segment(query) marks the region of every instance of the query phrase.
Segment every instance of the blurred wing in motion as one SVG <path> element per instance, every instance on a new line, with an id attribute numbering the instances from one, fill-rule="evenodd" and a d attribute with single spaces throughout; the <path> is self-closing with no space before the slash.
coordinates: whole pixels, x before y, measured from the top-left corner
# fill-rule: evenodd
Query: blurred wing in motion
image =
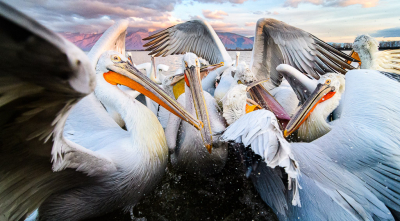
<path id="1" fill-rule="evenodd" d="M 230 65 L 232 61 L 224 46 L 212 27 L 206 21 L 200 20 L 194 20 L 176 25 L 143 39 L 144 40 L 152 40 L 145 44 L 146 50 L 151 51 L 150 55 L 161 56 L 165 57 L 166 56 L 176 54 L 183 54 L 187 52 L 195 53 L 197 56 L 206 59 L 211 64 L 216 64 L 222 62 Z"/>
<path id="2" fill-rule="evenodd" d="M 64 152 L 62 150 L 79 147 L 66 140 L 62 137 L 62 131 L 69 112 L 76 102 L 93 91 L 95 86 L 94 77 L 94 70 L 84 53 L 71 43 L 45 28 L 36 22 L 5 4 L 0 2 L 0 63 L 2 67 L 0 71 L 0 143 L 0 217 L 9 220 L 18 220 L 22 219 L 39 206 L 42 201 L 55 191 L 74 185 L 80 179 L 64 182 L 70 171 L 65 171 L 61 173 L 53 173 L 51 161 L 53 156 L 55 169 L 63 163 Z M 77 168 L 80 166 L 74 163 L 65 166 Z M 75 178 L 82 175 L 78 173 Z"/>
<path id="3" fill-rule="evenodd" d="M 398 74 L 400 75 L 400 49 L 395 49 L 397 50 L 387 50 L 378 52 L 377 55 L 375 63 L 378 66 L 373 69 L 375 69 L 381 71 Z"/>
<path id="4" fill-rule="evenodd" d="M 355 68 L 344 61 L 348 60 L 355 61 L 353 58 L 341 52 L 309 33 L 298 28 L 289 25 L 283 22 L 273 19 L 262 18 L 258 20 L 255 32 L 255 37 L 252 54 L 252 58 L 250 66 L 258 79 L 271 79 L 271 83 L 267 82 L 267 89 L 270 90 L 280 85 L 282 78 L 276 70 L 276 67 L 280 64 L 289 64 L 302 72 L 310 75 L 319 80 L 319 76 L 329 72 L 335 72 L 345 74 L 348 70 Z"/>

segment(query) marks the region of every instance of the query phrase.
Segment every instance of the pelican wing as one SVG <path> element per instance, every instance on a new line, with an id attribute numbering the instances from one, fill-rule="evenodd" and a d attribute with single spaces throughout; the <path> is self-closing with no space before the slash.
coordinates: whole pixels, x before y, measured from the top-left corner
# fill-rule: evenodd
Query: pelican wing
<path id="1" fill-rule="evenodd" d="M 273 114 L 266 110 L 257 110 L 243 116 L 229 127 L 221 137 L 225 140 L 232 140 L 250 147 L 256 154 L 264 158 L 264 162 L 252 174 L 253 183 L 263 199 L 267 203 L 280 215 L 292 219 L 300 218 L 306 220 L 347 220 L 351 217 L 360 220 L 373 220 L 374 216 L 389 220 L 391 216 L 385 205 L 380 201 L 364 186 L 362 181 L 348 171 L 332 161 L 328 156 L 324 154 L 323 149 L 313 144 L 294 143 L 290 144 L 285 141 Z M 289 176 L 288 193 L 283 189 L 276 170 L 267 169 L 264 164 L 269 167 L 281 166 Z M 300 170 L 302 175 L 300 178 Z"/>
<path id="2" fill-rule="evenodd" d="M 400 49 L 396 49 L 398 50 L 388 50 L 377 52 L 375 64 L 376 64 L 376 68 L 375 66 L 374 69 L 381 71 L 398 74 L 400 75 Z"/>
<path id="3" fill-rule="evenodd" d="M 222 62 L 229 64 L 232 62 L 231 57 L 230 57 L 221 41 L 211 26 L 206 21 L 200 20 L 193 20 L 173 26 L 155 34 L 143 39 L 144 40 L 152 40 L 143 46 L 149 48 L 145 49 L 151 51 L 150 55 L 161 56 L 166 56 L 176 54 L 183 54 L 187 52 L 191 52 L 209 61 L 210 63 L 215 64 Z"/>
<path id="4" fill-rule="evenodd" d="M 321 147 L 330 158 L 362 180 L 367 188 L 389 207 L 400 212 L 400 195 L 398 190 L 400 189 L 400 146 L 400 105 L 397 98 L 400 97 L 400 83 L 382 74 L 378 71 L 370 70 L 352 70 L 346 76 L 346 89 L 342 103 L 343 109 L 339 120 L 335 124 L 331 132 L 313 142 L 315 144 Z"/>
<path id="5" fill-rule="evenodd" d="M 322 75 L 328 72 L 336 72 L 344 74 L 348 71 L 345 69 L 353 69 L 354 67 L 346 63 L 344 59 L 354 61 L 351 57 L 337 50 L 308 32 L 273 19 L 262 18 L 258 20 L 256 27 L 252 58 L 250 66 L 258 79 L 270 78 L 271 82 L 267 88 L 269 90 L 281 84 L 282 77 L 276 70 L 277 66 L 282 63 L 291 65 L 303 73 L 308 74 L 317 79 Z"/>
<path id="6" fill-rule="evenodd" d="M 95 84 L 94 70 L 86 56 L 83 52 L 71 43 L 0 1 L 0 62 L 1 66 L 0 75 L 0 128 L 0 214 L 1 220 L 21 220 L 40 205 L 43 201 L 54 192 L 70 188 L 78 182 L 83 181 L 85 175 L 69 170 L 56 173 L 52 172 L 52 156 L 55 163 L 68 153 L 57 151 L 72 148 L 80 148 L 62 138 L 63 127 L 71 108 L 82 98 L 93 91 Z M 70 159 L 68 167 L 77 168 L 81 166 L 86 168 L 85 163 L 77 165 L 75 159 Z M 84 155 L 89 151 L 79 150 Z"/>
<path id="7" fill-rule="evenodd" d="M 300 205 L 300 200 L 298 197 L 298 182 L 299 170 L 296 162 L 291 152 L 290 144 L 284 139 L 276 118 L 271 111 L 263 110 L 257 110 L 243 116 L 227 128 L 221 139 L 227 141 L 234 141 L 237 143 L 243 143 L 245 147 L 249 146 L 257 155 L 261 156 L 269 167 L 274 168 L 278 166 L 282 167 L 289 176 L 289 181 L 293 186 L 294 190 L 293 205 Z M 287 200 L 282 196 L 277 195 L 276 198 L 271 198 L 268 202 L 269 204 L 278 209 L 279 213 L 283 213 L 283 207 L 282 200 Z M 279 183 L 275 184 L 279 186 Z"/>
<path id="8" fill-rule="evenodd" d="M 91 49 L 88 55 L 91 64 L 95 67 L 100 56 L 106 51 L 112 50 L 118 52 L 123 55 L 125 55 L 125 48 L 126 30 L 129 24 L 128 20 L 119 20 L 112 26 L 106 30 L 100 38 Z"/>

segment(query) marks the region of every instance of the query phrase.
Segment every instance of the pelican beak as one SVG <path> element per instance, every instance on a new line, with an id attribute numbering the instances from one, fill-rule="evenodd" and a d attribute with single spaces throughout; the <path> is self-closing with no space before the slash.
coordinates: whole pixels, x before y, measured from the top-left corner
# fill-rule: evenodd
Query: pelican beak
<path id="1" fill-rule="evenodd" d="M 287 113 L 275 98 L 263 87 L 261 83 L 265 82 L 267 80 L 261 80 L 263 81 L 258 81 L 250 84 L 247 88 L 247 91 L 249 91 L 250 95 L 255 102 L 265 109 L 269 110 L 274 113 L 274 114 L 278 120 L 280 126 L 282 130 L 284 129 L 290 120 L 290 116 Z"/>
<path id="2" fill-rule="evenodd" d="M 109 83 L 115 85 L 119 84 L 126 86 L 143 94 L 159 104 L 183 120 L 189 123 L 195 127 L 199 130 L 203 127 L 203 123 L 187 112 L 185 110 L 176 100 L 172 98 L 161 88 L 155 83 L 128 62 L 120 62 L 106 67 L 110 71 L 103 74 L 105 80 Z"/>
<path id="3" fill-rule="evenodd" d="M 355 60 L 346 60 L 345 62 L 349 64 L 351 64 L 352 62 L 356 62 L 360 65 L 359 66 L 361 65 L 361 61 L 359 60 L 361 60 L 358 54 L 358 53 L 353 50 L 352 50 L 349 55 L 350 57 L 354 59 Z"/>
<path id="4" fill-rule="evenodd" d="M 315 90 L 314 91 L 308 98 L 295 114 L 294 114 L 292 118 L 289 122 L 284 132 L 284 136 L 286 137 L 288 136 L 295 131 L 302 125 L 319 103 L 323 102 L 333 97 L 336 92 L 335 93 L 335 88 L 334 86 L 330 86 L 326 84 L 318 84 Z"/>
<path id="5" fill-rule="evenodd" d="M 209 72 L 214 70 L 220 67 L 224 66 L 224 62 L 221 62 L 217 64 L 207 65 L 209 66 L 204 66 L 200 68 L 200 72 L 209 71 Z"/>
<path id="6" fill-rule="evenodd" d="M 185 79 L 186 83 L 190 89 L 193 100 L 194 105 L 196 112 L 197 118 L 204 123 L 204 127 L 200 131 L 204 145 L 211 154 L 212 148 L 212 135 L 211 126 L 203 92 L 200 75 L 200 68 L 195 66 L 191 66 L 186 68 L 184 73 L 185 75 Z"/>
<path id="7" fill-rule="evenodd" d="M 175 76 L 174 77 L 171 83 L 170 82 L 170 86 L 174 86 L 175 85 L 180 81 L 183 79 L 184 79 L 184 74 L 182 73 L 183 74 L 179 74 Z"/>
<path id="8" fill-rule="evenodd" d="M 200 75 L 201 79 L 202 79 L 208 75 L 208 73 L 221 67 L 224 66 L 224 62 L 219 62 L 221 63 L 205 66 L 200 68 Z"/>

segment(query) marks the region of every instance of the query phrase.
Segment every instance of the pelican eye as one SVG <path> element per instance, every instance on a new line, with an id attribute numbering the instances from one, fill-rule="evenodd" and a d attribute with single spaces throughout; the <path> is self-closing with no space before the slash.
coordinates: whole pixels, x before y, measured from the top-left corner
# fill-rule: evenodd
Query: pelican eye
<path id="1" fill-rule="evenodd" d="M 187 69 L 188 65 L 187 62 L 185 60 L 185 66 Z"/>
<path id="2" fill-rule="evenodd" d="M 325 82 L 326 85 L 330 85 L 331 81 L 330 79 L 327 79 Z"/>
<path id="3" fill-rule="evenodd" d="M 121 62 L 121 58 L 117 55 L 113 55 L 112 54 L 111 59 L 115 64 L 117 62 Z"/>
<path id="4" fill-rule="evenodd" d="M 198 66 L 198 60 L 196 60 L 196 66 Z"/>

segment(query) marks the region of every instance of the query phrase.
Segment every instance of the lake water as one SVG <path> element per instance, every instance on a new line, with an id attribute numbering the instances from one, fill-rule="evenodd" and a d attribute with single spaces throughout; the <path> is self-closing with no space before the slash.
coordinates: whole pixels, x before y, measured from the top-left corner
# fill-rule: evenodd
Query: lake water
<path id="1" fill-rule="evenodd" d="M 163 57 L 156 57 L 155 60 L 156 65 L 160 64 L 164 64 L 170 66 L 169 70 L 166 74 L 171 74 L 175 73 L 176 70 L 181 67 L 182 61 L 182 56 L 184 55 L 169 55 L 171 56 Z M 148 56 L 149 51 L 128 51 L 131 52 L 133 57 L 132 59 L 134 64 L 138 65 L 143 63 L 150 62 L 151 59 L 149 55 Z M 251 56 L 252 51 L 240 51 L 240 61 L 245 61 L 248 65 L 250 64 Z M 236 57 L 236 51 L 228 51 L 228 54 L 232 57 L 233 61 Z"/>

